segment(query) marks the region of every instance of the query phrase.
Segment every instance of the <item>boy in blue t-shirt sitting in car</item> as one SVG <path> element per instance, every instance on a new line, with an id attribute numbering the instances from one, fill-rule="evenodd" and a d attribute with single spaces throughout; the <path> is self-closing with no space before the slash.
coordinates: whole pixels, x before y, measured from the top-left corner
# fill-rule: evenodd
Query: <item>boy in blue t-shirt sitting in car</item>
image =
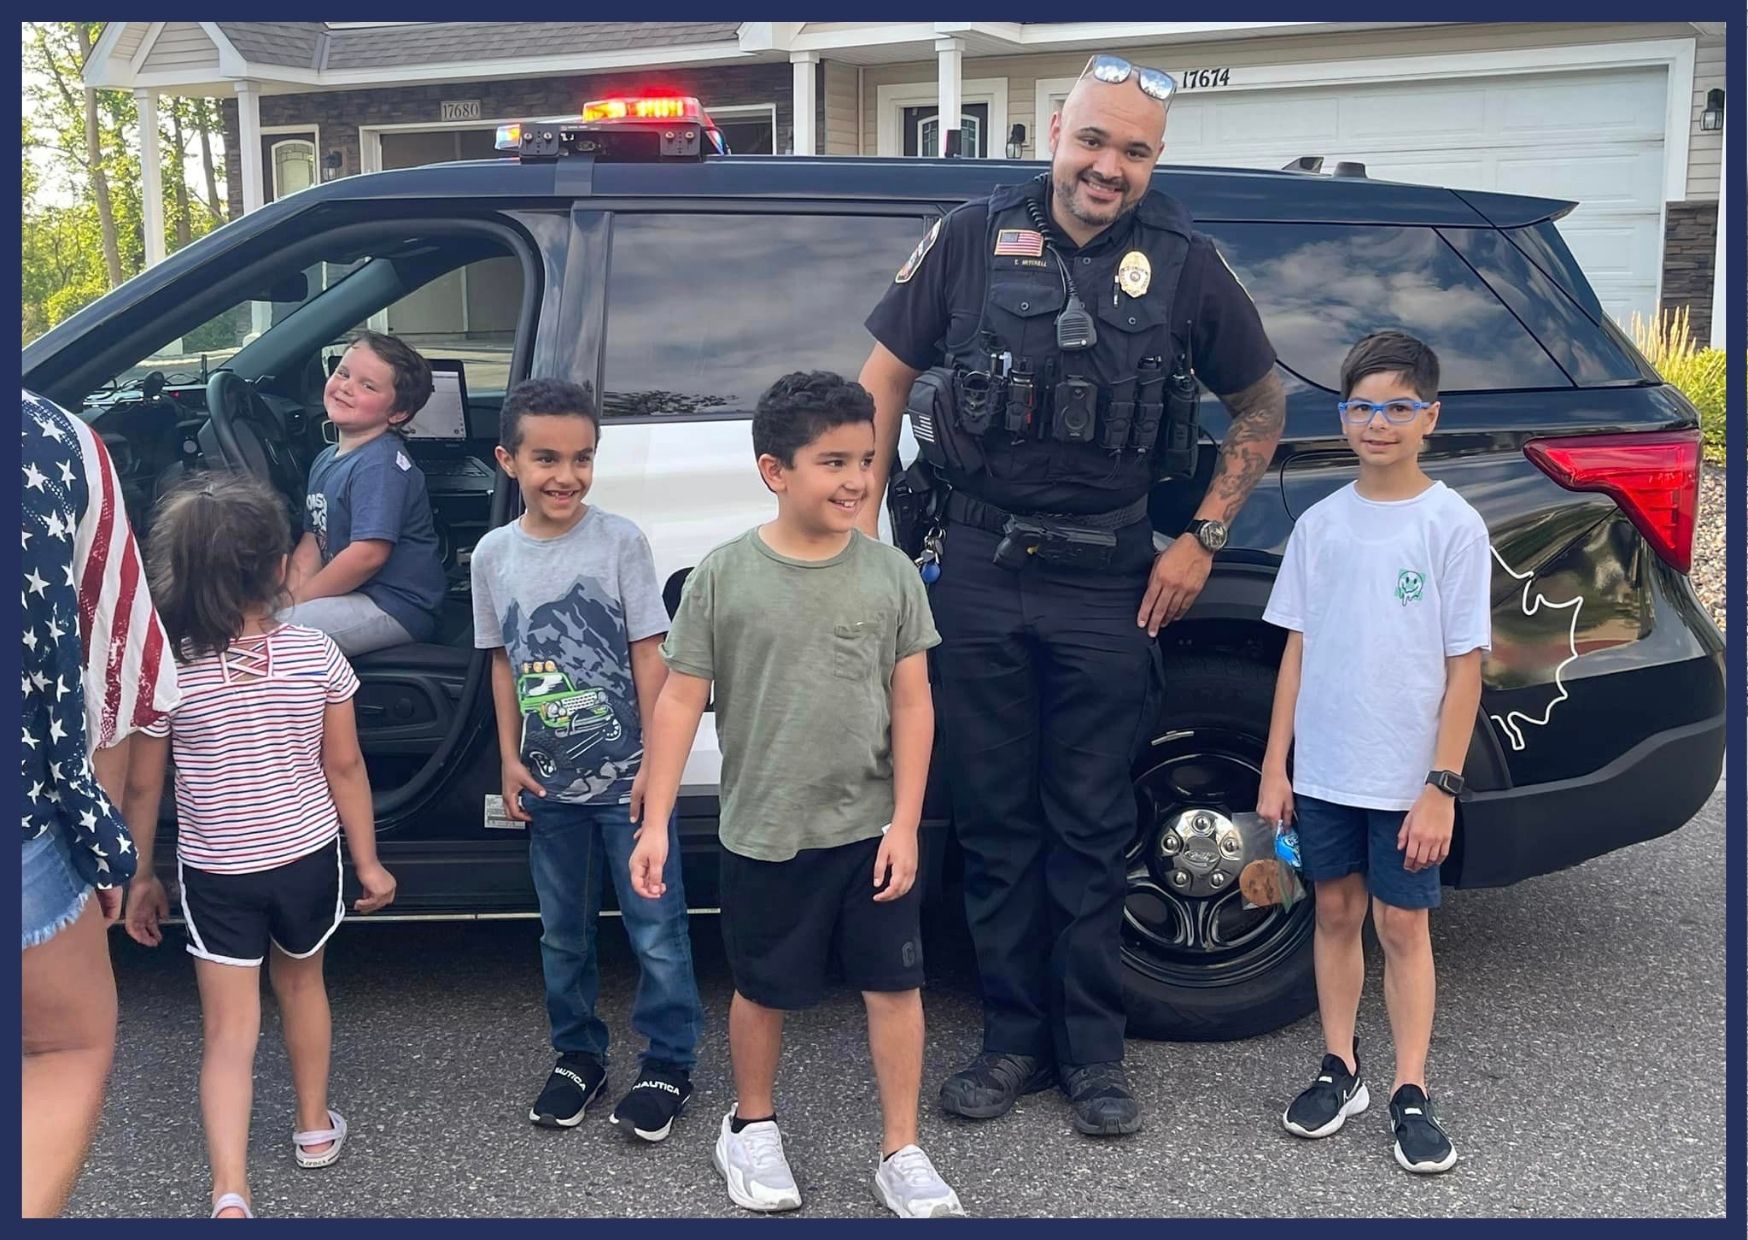
<path id="1" fill-rule="evenodd" d="M 293 554 L 286 584 L 294 604 L 278 618 L 324 631 L 349 656 L 432 637 L 447 586 L 424 477 L 399 434 L 429 398 L 433 388 L 429 365 L 421 355 L 395 336 L 360 330 L 325 384 L 324 410 L 338 432 L 338 442 L 321 453 L 311 467 L 306 494 L 305 532 Z"/>

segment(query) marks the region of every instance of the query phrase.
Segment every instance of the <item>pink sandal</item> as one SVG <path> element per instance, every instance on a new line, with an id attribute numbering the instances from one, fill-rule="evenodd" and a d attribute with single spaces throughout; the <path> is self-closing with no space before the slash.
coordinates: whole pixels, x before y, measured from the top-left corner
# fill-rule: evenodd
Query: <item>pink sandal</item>
<path id="1" fill-rule="evenodd" d="M 297 1165 L 301 1168 L 311 1169 L 329 1166 L 338 1159 L 347 1135 L 347 1123 L 337 1111 L 330 1108 L 327 1113 L 332 1126 L 328 1129 L 293 1132 L 294 1149 Z M 304 1147 L 326 1143 L 332 1143 L 327 1149 L 314 1153 L 308 1153 Z"/>
<path id="2" fill-rule="evenodd" d="M 226 1209 L 236 1208 L 242 1210 L 244 1218 L 251 1219 L 255 1218 L 248 1203 L 241 1195 L 234 1193 L 224 1193 L 214 1202 L 211 1217 L 215 1219 Z"/>

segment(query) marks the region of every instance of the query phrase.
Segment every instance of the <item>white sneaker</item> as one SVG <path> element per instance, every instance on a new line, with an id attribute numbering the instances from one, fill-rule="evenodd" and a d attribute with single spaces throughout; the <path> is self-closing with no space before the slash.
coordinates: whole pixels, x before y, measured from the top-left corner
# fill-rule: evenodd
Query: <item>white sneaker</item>
<path id="1" fill-rule="evenodd" d="M 736 1112 L 733 1108 L 722 1120 L 718 1141 L 714 1148 L 714 1163 L 725 1180 L 730 1197 L 740 1207 L 761 1212 L 778 1212 L 797 1209 L 801 1204 L 801 1196 L 784 1153 L 781 1134 L 774 1119 L 750 1124 L 737 1134 L 731 1124 Z"/>
<path id="2" fill-rule="evenodd" d="M 966 1217 L 956 1193 L 941 1177 L 925 1152 L 912 1143 L 903 1147 L 879 1164 L 874 1181 L 875 1194 L 893 1213 L 906 1218 Z"/>

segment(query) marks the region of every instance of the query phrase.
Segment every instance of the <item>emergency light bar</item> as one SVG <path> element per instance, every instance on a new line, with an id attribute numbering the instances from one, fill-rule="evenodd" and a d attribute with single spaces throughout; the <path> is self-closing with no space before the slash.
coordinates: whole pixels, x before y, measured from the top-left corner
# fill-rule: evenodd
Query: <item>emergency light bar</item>
<path id="1" fill-rule="evenodd" d="M 631 162 L 670 159 L 701 160 L 705 154 L 728 154 L 726 143 L 696 96 L 652 96 L 602 99 L 586 102 L 579 117 L 516 122 L 497 128 L 496 150 L 514 152 L 522 162 L 547 162 L 568 155 L 591 155 L 599 159 Z"/>

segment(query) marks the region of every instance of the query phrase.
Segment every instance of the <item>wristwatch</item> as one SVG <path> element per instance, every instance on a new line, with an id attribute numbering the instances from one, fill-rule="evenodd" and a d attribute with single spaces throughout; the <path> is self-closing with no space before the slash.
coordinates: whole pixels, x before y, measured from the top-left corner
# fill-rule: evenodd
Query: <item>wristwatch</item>
<path id="1" fill-rule="evenodd" d="M 1229 530 L 1224 522 L 1214 519 L 1204 519 L 1198 518 L 1190 521 L 1186 527 L 1185 532 L 1193 537 L 1206 549 L 1211 552 L 1217 552 L 1225 548 L 1229 535 Z"/>
<path id="2" fill-rule="evenodd" d="M 1425 783 L 1456 799 L 1462 799 L 1466 791 L 1466 782 L 1460 774 L 1447 770 L 1434 770 L 1428 773 Z"/>

